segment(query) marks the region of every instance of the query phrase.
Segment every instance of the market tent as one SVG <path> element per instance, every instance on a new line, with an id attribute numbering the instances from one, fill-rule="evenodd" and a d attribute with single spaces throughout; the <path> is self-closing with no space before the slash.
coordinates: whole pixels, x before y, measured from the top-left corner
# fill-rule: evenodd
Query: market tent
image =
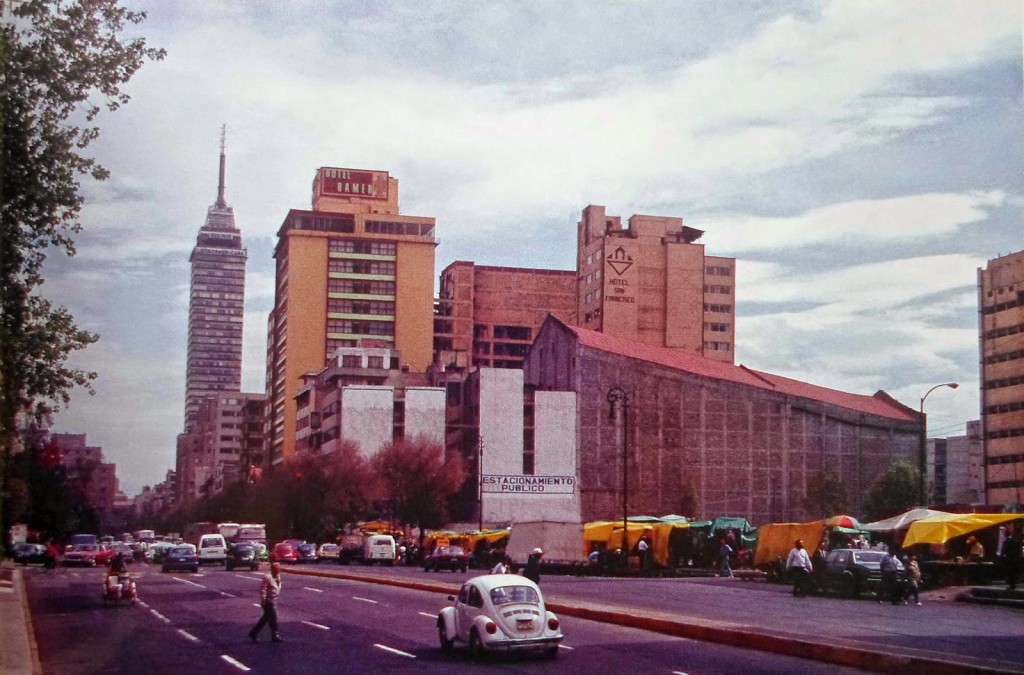
<path id="1" fill-rule="evenodd" d="M 862 525 L 862 529 L 871 532 L 890 532 L 908 527 L 912 523 L 922 519 L 940 515 L 948 515 L 948 512 L 923 508 L 916 508 L 905 513 L 886 519 Z"/>
<path id="2" fill-rule="evenodd" d="M 825 520 L 820 520 L 808 523 L 782 523 L 762 525 L 759 529 L 759 535 L 753 562 L 755 567 L 762 565 L 774 563 L 780 559 L 784 562 L 797 539 L 803 539 L 806 551 L 813 552 L 826 531 Z"/>
<path id="3" fill-rule="evenodd" d="M 623 530 L 621 521 L 614 524 L 614 528 L 607 541 L 607 549 L 613 551 L 620 548 L 627 552 L 631 550 L 637 544 L 644 533 L 652 529 L 652 523 L 640 523 L 628 522 L 628 533 L 626 539 L 626 546 L 623 546 Z"/>
<path id="4" fill-rule="evenodd" d="M 730 529 L 734 529 L 739 530 L 742 535 L 755 529 L 750 524 L 745 517 L 717 517 L 712 522 L 711 531 L 715 532 L 719 530 Z"/>
<path id="5" fill-rule="evenodd" d="M 670 560 L 670 541 L 673 530 L 690 529 L 689 522 L 669 521 L 667 522 L 656 523 L 652 525 L 652 540 L 651 547 L 654 562 L 663 567 L 668 567 Z"/>
<path id="6" fill-rule="evenodd" d="M 918 520 L 911 524 L 902 547 L 907 547 L 917 544 L 942 544 L 955 537 L 1006 522 L 1024 518 L 1024 514 L 1011 513 L 993 514 L 973 514 L 944 514 Z"/>

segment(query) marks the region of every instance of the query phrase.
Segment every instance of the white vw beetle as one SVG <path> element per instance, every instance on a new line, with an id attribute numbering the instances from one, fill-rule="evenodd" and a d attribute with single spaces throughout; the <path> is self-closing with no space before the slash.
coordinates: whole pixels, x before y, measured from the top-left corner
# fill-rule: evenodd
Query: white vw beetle
<path id="1" fill-rule="evenodd" d="M 557 617 L 546 609 L 540 590 L 535 583 L 519 575 L 505 574 L 491 574 L 472 578 L 463 585 L 457 598 L 450 596 L 454 606 L 446 607 L 439 613 L 437 623 L 440 645 L 443 651 L 450 652 L 456 642 L 467 644 L 472 655 L 477 657 L 488 651 L 542 650 L 548 658 L 557 658 L 560 642 L 563 638 Z"/>

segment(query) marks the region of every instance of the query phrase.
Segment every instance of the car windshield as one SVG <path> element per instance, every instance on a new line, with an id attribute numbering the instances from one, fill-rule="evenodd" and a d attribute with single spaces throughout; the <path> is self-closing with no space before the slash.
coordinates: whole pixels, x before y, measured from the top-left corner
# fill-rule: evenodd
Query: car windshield
<path id="1" fill-rule="evenodd" d="M 886 553 L 878 551 L 855 551 L 853 554 L 854 563 L 880 563 L 882 559 L 886 556 Z"/>
<path id="2" fill-rule="evenodd" d="M 250 553 L 254 551 L 254 547 L 250 545 L 246 544 L 236 544 L 233 550 L 238 553 Z"/>
<path id="3" fill-rule="evenodd" d="M 508 586 L 496 587 L 490 591 L 491 602 L 496 606 L 511 603 L 528 603 L 539 604 L 540 600 L 539 596 L 536 590 L 531 587 L 518 585 L 516 586 Z"/>
<path id="4" fill-rule="evenodd" d="M 170 553 L 173 555 L 189 555 L 193 554 L 193 549 L 189 546 L 178 546 L 171 549 Z"/>
<path id="5" fill-rule="evenodd" d="M 439 547 L 437 554 L 440 555 L 460 555 L 464 554 L 464 550 L 458 546 L 449 546 L 445 547 Z"/>

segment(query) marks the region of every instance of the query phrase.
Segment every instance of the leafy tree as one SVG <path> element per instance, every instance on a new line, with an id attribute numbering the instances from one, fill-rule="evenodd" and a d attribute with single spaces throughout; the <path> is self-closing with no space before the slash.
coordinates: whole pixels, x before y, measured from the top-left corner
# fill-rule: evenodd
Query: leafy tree
<path id="1" fill-rule="evenodd" d="M 0 493 L 7 497 L 11 454 L 16 441 L 18 415 L 27 411 L 39 421 L 68 402 L 70 389 L 77 385 L 88 387 L 96 374 L 67 367 L 67 357 L 97 340 L 97 335 L 78 329 L 67 309 L 54 307 L 34 291 L 43 283 L 43 265 L 49 248 L 74 256 L 74 235 L 81 230 L 80 175 L 103 181 L 109 172 L 83 153 L 100 132 L 94 121 L 102 110 L 114 111 L 130 99 L 121 89 L 147 59 L 162 59 L 165 51 L 147 47 L 144 38 L 119 39 L 126 26 L 142 23 L 146 14 L 121 8 L 116 0 L 0 0 L 0 9 L 5 19 L 0 28 L 0 120 L 3 135 L 0 147 L 0 482 Z M 6 507 L 0 525 L 6 533 L 8 521 Z"/>
<path id="2" fill-rule="evenodd" d="M 824 470 L 815 475 L 808 481 L 807 492 L 804 505 L 806 512 L 817 517 L 825 517 L 845 513 L 847 509 L 847 494 L 846 487 L 837 475 L 830 471 Z"/>
<path id="3" fill-rule="evenodd" d="M 443 446 L 418 437 L 411 439 L 397 440 L 382 449 L 372 460 L 373 469 L 380 482 L 381 495 L 391 502 L 393 512 L 403 526 L 414 524 L 419 527 L 421 535 L 426 528 L 442 526 L 447 520 L 448 502 L 461 488 L 467 476 L 463 458 L 458 454 L 446 459 Z"/>
<path id="4" fill-rule="evenodd" d="M 864 509 L 867 518 L 871 520 L 880 519 L 916 506 L 919 500 L 920 480 L 920 471 L 905 460 L 893 460 L 882 475 L 875 480 L 869 492 Z"/>

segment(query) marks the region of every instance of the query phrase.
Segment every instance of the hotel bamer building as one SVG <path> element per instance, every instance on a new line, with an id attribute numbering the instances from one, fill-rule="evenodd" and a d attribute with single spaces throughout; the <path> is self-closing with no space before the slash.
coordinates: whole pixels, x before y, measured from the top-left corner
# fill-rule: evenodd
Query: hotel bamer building
<path id="1" fill-rule="evenodd" d="M 705 255 L 704 245 L 697 243 L 704 231 L 683 226 L 682 218 L 633 215 L 624 229 L 620 217 L 606 215 L 604 206 L 589 205 L 584 209 L 578 227 L 577 275 L 577 322 L 581 327 L 645 344 L 676 349 L 722 362 L 733 363 L 735 348 L 735 259 Z"/>
<path id="2" fill-rule="evenodd" d="M 1024 501 L 1024 251 L 989 260 L 986 268 L 978 270 L 981 403 L 983 451 L 985 462 L 986 503 L 990 505 L 1018 504 Z"/>
<path id="3" fill-rule="evenodd" d="M 267 432 L 271 465 L 290 459 L 295 452 L 296 396 L 306 373 L 321 371 L 337 347 L 357 347 L 362 339 L 392 346 L 401 353 L 403 368 L 422 373 L 432 359 L 434 254 L 436 245 L 434 218 L 400 215 L 397 180 L 384 171 L 321 167 L 314 178 L 311 210 L 290 210 L 280 228 L 274 255 L 276 262 L 275 304 L 268 321 Z"/>

